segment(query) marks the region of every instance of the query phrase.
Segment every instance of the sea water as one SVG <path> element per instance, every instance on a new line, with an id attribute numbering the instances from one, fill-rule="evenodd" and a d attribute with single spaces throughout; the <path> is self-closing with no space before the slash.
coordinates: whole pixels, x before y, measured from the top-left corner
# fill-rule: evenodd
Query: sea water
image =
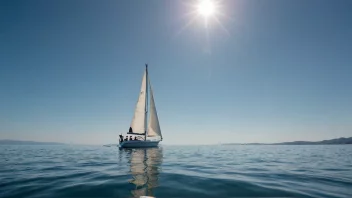
<path id="1" fill-rule="evenodd" d="M 60 197 L 64 198 L 99 197 L 131 197 L 150 196 L 161 198 L 180 197 L 185 198 L 204 197 L 307 197 L 352 197 L 352 145 L 319 145 L 309 146 L 259 145 L 255 146 L 241 145 L 227 146 L 223 145 L 211 146 L 162 146 L 150 149 L 120 149 L 115 146 L 108 147 L 98 146 L 72 146 L 68 145 L 58 146 L 15 146 L 1 145 L 0 150 L 0 198 L 21 197 L 31 198 L 48 197 L 53 198 Z"/>

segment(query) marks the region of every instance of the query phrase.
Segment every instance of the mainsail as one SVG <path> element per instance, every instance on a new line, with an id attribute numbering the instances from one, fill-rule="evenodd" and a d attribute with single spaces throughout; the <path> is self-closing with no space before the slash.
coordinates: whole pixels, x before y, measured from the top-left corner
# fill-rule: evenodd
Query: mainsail
<path id="1" fill-rule="evenodd" d="M 159 136 L 162 138 L 159 122 L 158 118 L 155 104 L 154 99 L 152 88 L 150 81 L 149 80 L 150 92 L 150 97 L 149 114 L 148 132 L 148 137 L 154 137 Z"/>
<path id="2" fill-rule="evenodd" d="M 147 88 L 146 84 L 147 76 L 147 71 L 145 71 L 145 72 L 142 79 L 142 83 L 138 100 L 136 105 L 133 119 L 131 125 L 132 131 L 130 132 L 134 133 L 139 134 L 144 134 L 145 132 L 145 121 L 146 115 L 145 111 L 146 105 L 146 94 Z"/>

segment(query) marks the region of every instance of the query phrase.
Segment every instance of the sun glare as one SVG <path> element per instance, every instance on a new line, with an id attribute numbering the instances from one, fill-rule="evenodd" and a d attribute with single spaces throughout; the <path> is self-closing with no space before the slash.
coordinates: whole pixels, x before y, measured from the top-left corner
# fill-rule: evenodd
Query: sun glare
<path id="1" fill-rule="evenodd" d="M 206 17 L 208 17 L 214 14 L 215 10 L 215 6 L 213 1 L 209 0 L 200 0 L 199 4 L 198 5 L 198 13 L 203 16 Z"/>
<path id="2" fill-rule="evenodd" d="M 194 25 L 201 28 L 201 31 L 204 31 L 204 35 L 206 40 L 204 49 L 205 49 L 211 53 L 210 36 L 214 35 L 214 32 L 217 27 L 220 27 L 228 36 L 229 33 L 222 22 L 222 19 L 229 18 L 226 14 L 224 9 L 225 5 L 224 6 L 225 0 L 186 0 L 182 3 L 190 10 L 184 14 L 184 17 L 189 19 L 185 25 L 176 33 L 178 35 L 186 29 Z"/>

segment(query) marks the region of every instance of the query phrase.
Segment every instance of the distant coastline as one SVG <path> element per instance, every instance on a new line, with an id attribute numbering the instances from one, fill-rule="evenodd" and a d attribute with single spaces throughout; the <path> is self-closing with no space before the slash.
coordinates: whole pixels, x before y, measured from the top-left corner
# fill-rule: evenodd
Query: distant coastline
<path id="1" fill-rule="evenodd" d="M 317 141 L 295 141 L 291 142 L 273 143 L 224 143 L 221 145 L 335 145 L 352 144 L 352 137 L 346 138 L 342 137 L 340 138 L 327 140 Z M 2 139 L 4 140 L 0 140 L 0 145 L 66 145 L 65 143 L 53 142 L 48 142 L 28 141 L 16 140 Z M 117 144 L 105 144 L 106 147 L 117 146 Z"/>
<path id="2" fill-rule="evenodd" d="M 13 140 L 3 139 L 5 140 L 0 140 L 0 145 L 65 145 L 64 143 L 52 142 L 45 142 L 29 141 Z"/>
<path id="3" fill-rule="evenodd" d="M 291 142 L 273 143 L 226 143 L 222 145 L 337 145 L 348 144 L 352 144 L 352 137 L 346 138 L 342 137 L 340 138 L 327 140 L 317 141 L 295 141 Z"/>

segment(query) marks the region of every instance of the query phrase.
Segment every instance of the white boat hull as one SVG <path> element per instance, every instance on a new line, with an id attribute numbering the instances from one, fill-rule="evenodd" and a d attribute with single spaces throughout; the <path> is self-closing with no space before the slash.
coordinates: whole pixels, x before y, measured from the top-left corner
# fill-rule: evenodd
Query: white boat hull
<path id="1" fill-rule="evenodd" d="M 119 147 L 124 148 L 144 148 L 153 147 L 157 147 L 160 141 L 152 141 L 146 140 L 148 141 L 125 141 L 119 144 Z"/>

